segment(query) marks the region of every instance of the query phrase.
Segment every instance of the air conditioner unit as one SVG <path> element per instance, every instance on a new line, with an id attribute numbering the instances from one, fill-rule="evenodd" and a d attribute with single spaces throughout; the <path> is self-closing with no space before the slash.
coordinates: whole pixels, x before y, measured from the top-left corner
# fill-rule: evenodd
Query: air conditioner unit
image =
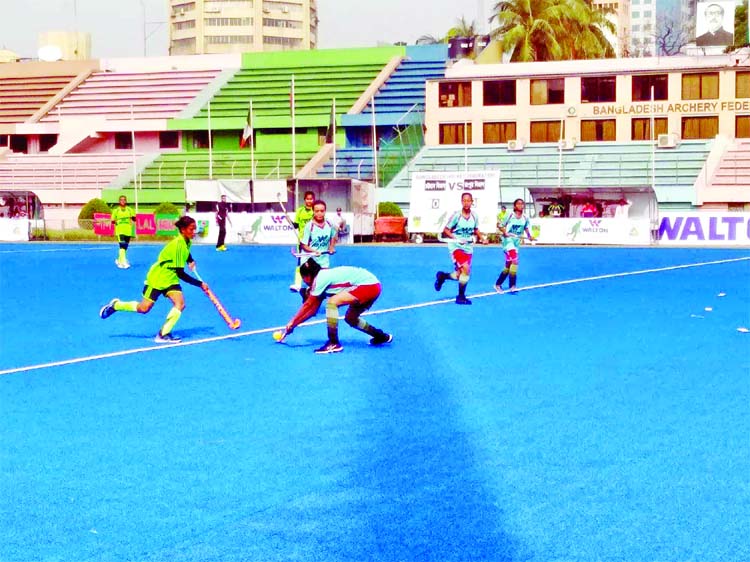
<path id="1" fill-rule="evenodd" d="M 674 133 L 670 133 L 666 134 L 659 134 L 657 140 L 657 148 L 675 148 L 679 145 L 679 141 L 678 136 Z"/>
<path id="2" fill-rule="evenodd" d="M 524 148 L 524 143 L 522 140 L 518 139 L 519 140 L 509 140 L 507 144 L 507 150 L 510 151 L 522 151 Z"/>
<path id="3" fill-rule="evenodd" d="M 563 139 L 559 141 L 558 142 L 558 149 L 561 150 L 572 150 L 576 147 L 576 143 L 575 139 Z"/>

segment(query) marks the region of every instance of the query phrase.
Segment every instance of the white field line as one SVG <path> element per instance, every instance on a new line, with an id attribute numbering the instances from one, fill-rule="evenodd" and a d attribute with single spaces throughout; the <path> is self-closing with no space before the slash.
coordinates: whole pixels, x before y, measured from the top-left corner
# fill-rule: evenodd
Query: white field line
<path id="1" fill-rule="evenodd" d="M 6 375 L 39 370 L 141 353 L 152 352 L 169 348 L 191 346 L 225 340 L 268 333 L 285 328 L 283 326 L 272 327 L 180 342 L 172 344 L 162 344 L 77 358 L 8 369 L 0 370 L 0 375 Z M 561 286 L 577 283 L 678 270 L 745 261 L 749 261 L 750 257 L 728 259 L 647 269 L 629 272 L 614 273 L 538 284 L 518 288 L 518 292 Z M 366 315 L 375 315 L 410 310 L 455 302 L 453 298 L 414 304 L 367 312 Z M 500 296 L 496 291 L 470 295 L 471 298 L 482 298 L 494 296 Z M 325 323 L 325 318 L 306 322 L 300 326 L 311 326 Z"/>

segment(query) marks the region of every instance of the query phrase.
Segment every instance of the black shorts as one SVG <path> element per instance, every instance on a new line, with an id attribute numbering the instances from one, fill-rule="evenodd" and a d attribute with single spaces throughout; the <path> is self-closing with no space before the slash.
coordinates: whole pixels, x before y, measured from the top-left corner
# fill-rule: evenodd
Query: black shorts
<path id="1" fill-rule="evenodd" d="M 172 285 L 164 289 L 157 289 L 150 286 L 146 284 L 143 289 L 143 297 L 153 302 L 154 302 L 162 295 L 167 295 L 167 293 L 176 291 L 178 292 L 182 292 L 181 285 L 177 284 Z"/>

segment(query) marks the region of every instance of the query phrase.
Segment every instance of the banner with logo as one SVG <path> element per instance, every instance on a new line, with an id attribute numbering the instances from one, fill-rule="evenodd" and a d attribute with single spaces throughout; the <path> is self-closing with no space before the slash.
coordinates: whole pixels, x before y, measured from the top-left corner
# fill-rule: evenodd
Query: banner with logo
<path id="1" fill-rule="evenodd" d="M 0 241 L 29 241 L 29 220 L 22 218 L 0 218 Z"/>
<path id="2" fill-rule="evenodd" d="M 448 171 L 418 172 L 411 173 L 410 203 L 408 229 L 410 233 L 436 233 L 440 231 L 452 213 L 461 210 L 461 194 L 470 191 L 474 200 L 473 210 L 479 217 L 479 231 L 488 233 L 495 232 L 499 194 L 500 170 L 485 170 L 464 172 Z"/>
<path id="3" fill-rule="evenodd" d="M 651 245 L 651 236 L 650 219 L 596 218 L 536 218 L 531 221 L 531 231 L 540 243 L 547 244 L 637 245 Z"/>
<path id="4" fill-rule="evenodd" d="M 671 246 L 750 246 L 750 213 L 738 212 L 688 212 L 670 211 L 660 213 L 658 233 L 658 245 Z"/>

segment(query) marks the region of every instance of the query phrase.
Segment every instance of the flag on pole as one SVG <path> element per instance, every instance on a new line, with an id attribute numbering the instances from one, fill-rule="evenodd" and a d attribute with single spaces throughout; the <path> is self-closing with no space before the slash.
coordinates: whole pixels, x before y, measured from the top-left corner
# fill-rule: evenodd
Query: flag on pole
<path id="1" fill-rule="evenodd" d="M 292 143 L 292 176 L 296 178 L 296 134 L 295 111 L 295 77 L 292 73 L 290 88 L 290 103 L 291 121 Z M 296 203 L 296 192 L 295 194 L 295 205 Z"/>
<path id="2" fill-rule="evenodd" d="M 336 117 L 335 110 L 335 98 L 332 102 L 329 123 L 326 131 L 325 142 L 327 144 L 331 144 L 335 142 Z"/>
<path id="3" fill-rule="evenodd" d="M 253 127 L 252 100 L 250 100 L 249 108 L 247 114 L 246 121 L 240 141 L 240 148 L 244 148 L 249 143 L 252 147 L 254 142 L 253 136 L 254 134 Z"/>

